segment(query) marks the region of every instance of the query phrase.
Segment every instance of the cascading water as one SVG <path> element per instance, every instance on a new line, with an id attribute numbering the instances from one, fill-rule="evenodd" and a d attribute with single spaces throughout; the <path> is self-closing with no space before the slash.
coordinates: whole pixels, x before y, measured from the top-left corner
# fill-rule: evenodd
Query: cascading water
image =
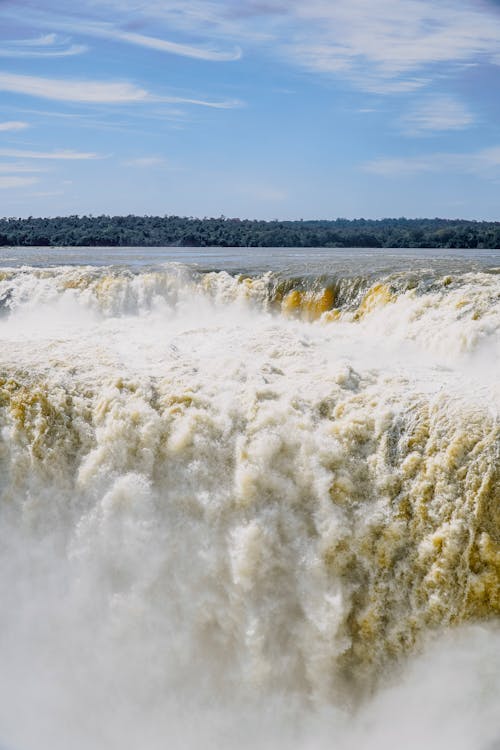
<path id="1" fill-rule="evenodd" d="M 500 740 L 500 386 L 500 276 L 494 271 L 499 258 L 480 267 L 398 267 L 368 272 L 354 263 L 316 273 L 211 271 L 173 263 L 154 268 L 113 266 L 5 267 L 0 274 L 0 747 L 4 750 L 211 748 L 373 749 L 396 746 L 492 750 Z"/>

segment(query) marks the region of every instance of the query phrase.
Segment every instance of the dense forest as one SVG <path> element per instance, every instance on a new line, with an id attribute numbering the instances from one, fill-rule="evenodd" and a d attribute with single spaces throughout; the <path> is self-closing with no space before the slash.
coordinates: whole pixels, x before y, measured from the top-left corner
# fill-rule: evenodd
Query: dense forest
<path id="1" fill-rule="evenodd" d="M 158 217 L 150 216 L 73 216 L 49 218 L 0 219 L 0 245 L 27 246 L 230 246 L 257 247 L 379 247 L 396 248 L 400 247 L 455 248 L 500 248 L 500 222 L 477 222 L 462 220 L 432 219 L 389 219 L 375 220 L 355 219 L 280 221 L 243 220 L 223 217 L 198 219 L 173 216 Z"/>

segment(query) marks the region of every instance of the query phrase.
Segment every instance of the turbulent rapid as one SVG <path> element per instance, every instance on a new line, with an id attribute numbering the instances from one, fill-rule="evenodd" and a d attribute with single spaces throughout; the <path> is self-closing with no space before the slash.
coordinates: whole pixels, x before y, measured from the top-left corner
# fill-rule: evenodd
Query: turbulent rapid
<path id="1" fill-rule="evenodd" d="M 0 280 L 0 741 L 1 750 L 96 750 L 246 748 L 365 750 L 396 746 L 488 750 L 500 748 L 500 255 L 478 264 L 474 259 L 358 259 L 327 257 L 307 267 L 307 253 L 294 264 L 207 266 L 206 258 L 135 264 L 65 265 L 61 257 L 29 266 L 4 259 Z"/>

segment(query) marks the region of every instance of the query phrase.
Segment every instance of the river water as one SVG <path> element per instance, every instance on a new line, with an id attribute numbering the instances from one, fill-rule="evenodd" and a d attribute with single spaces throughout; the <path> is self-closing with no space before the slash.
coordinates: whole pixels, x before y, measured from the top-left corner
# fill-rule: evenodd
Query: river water
<path id="1" fill-rule="evenodd" d="M 278 750 L 377 750 L 381 748 L 491 750 L 500 747 L 500 251 L 170 248 L 3 248 L 0 252 L 0 745 L 3 750 L 189 750 L 271 748 Z"/>

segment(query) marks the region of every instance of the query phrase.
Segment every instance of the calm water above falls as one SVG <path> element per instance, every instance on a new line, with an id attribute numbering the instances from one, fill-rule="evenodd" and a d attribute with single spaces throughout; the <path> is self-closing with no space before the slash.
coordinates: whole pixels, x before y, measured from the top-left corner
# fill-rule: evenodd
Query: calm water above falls
<path id="1" fill-rule="evenodd" d="M 283 273 L 320 275 L 324 273 L 336 271 L 346 273 L 387 272 L 431 267 L 446 272 L 498 268 L 500 263 L 500 250 L 428 249 L 330 248 L 228 248 L 218 247 L 200 248 L 178 247 L 154 248 L 67 247 L 63 248 L 31 247 L 0 247 L 0 265 L 15 266 L 29 265 L 45 267 L 63 264 L 72 265 L 110 266 L 115 265 L 137 268 L 175 262 L 193 265 L 204 270 L 225 270 L 230 272 L 259 273 L 274 271 Z"/>
<path id="2" fill-rule="evenodd" d="M 367 750 L 390 747 L 494 750 L 500 741 L 500 251 L 217 249 L 2 248 L 0 260 L 0 746 L 8 750 L 132 750 L 240 748 Z"/>

